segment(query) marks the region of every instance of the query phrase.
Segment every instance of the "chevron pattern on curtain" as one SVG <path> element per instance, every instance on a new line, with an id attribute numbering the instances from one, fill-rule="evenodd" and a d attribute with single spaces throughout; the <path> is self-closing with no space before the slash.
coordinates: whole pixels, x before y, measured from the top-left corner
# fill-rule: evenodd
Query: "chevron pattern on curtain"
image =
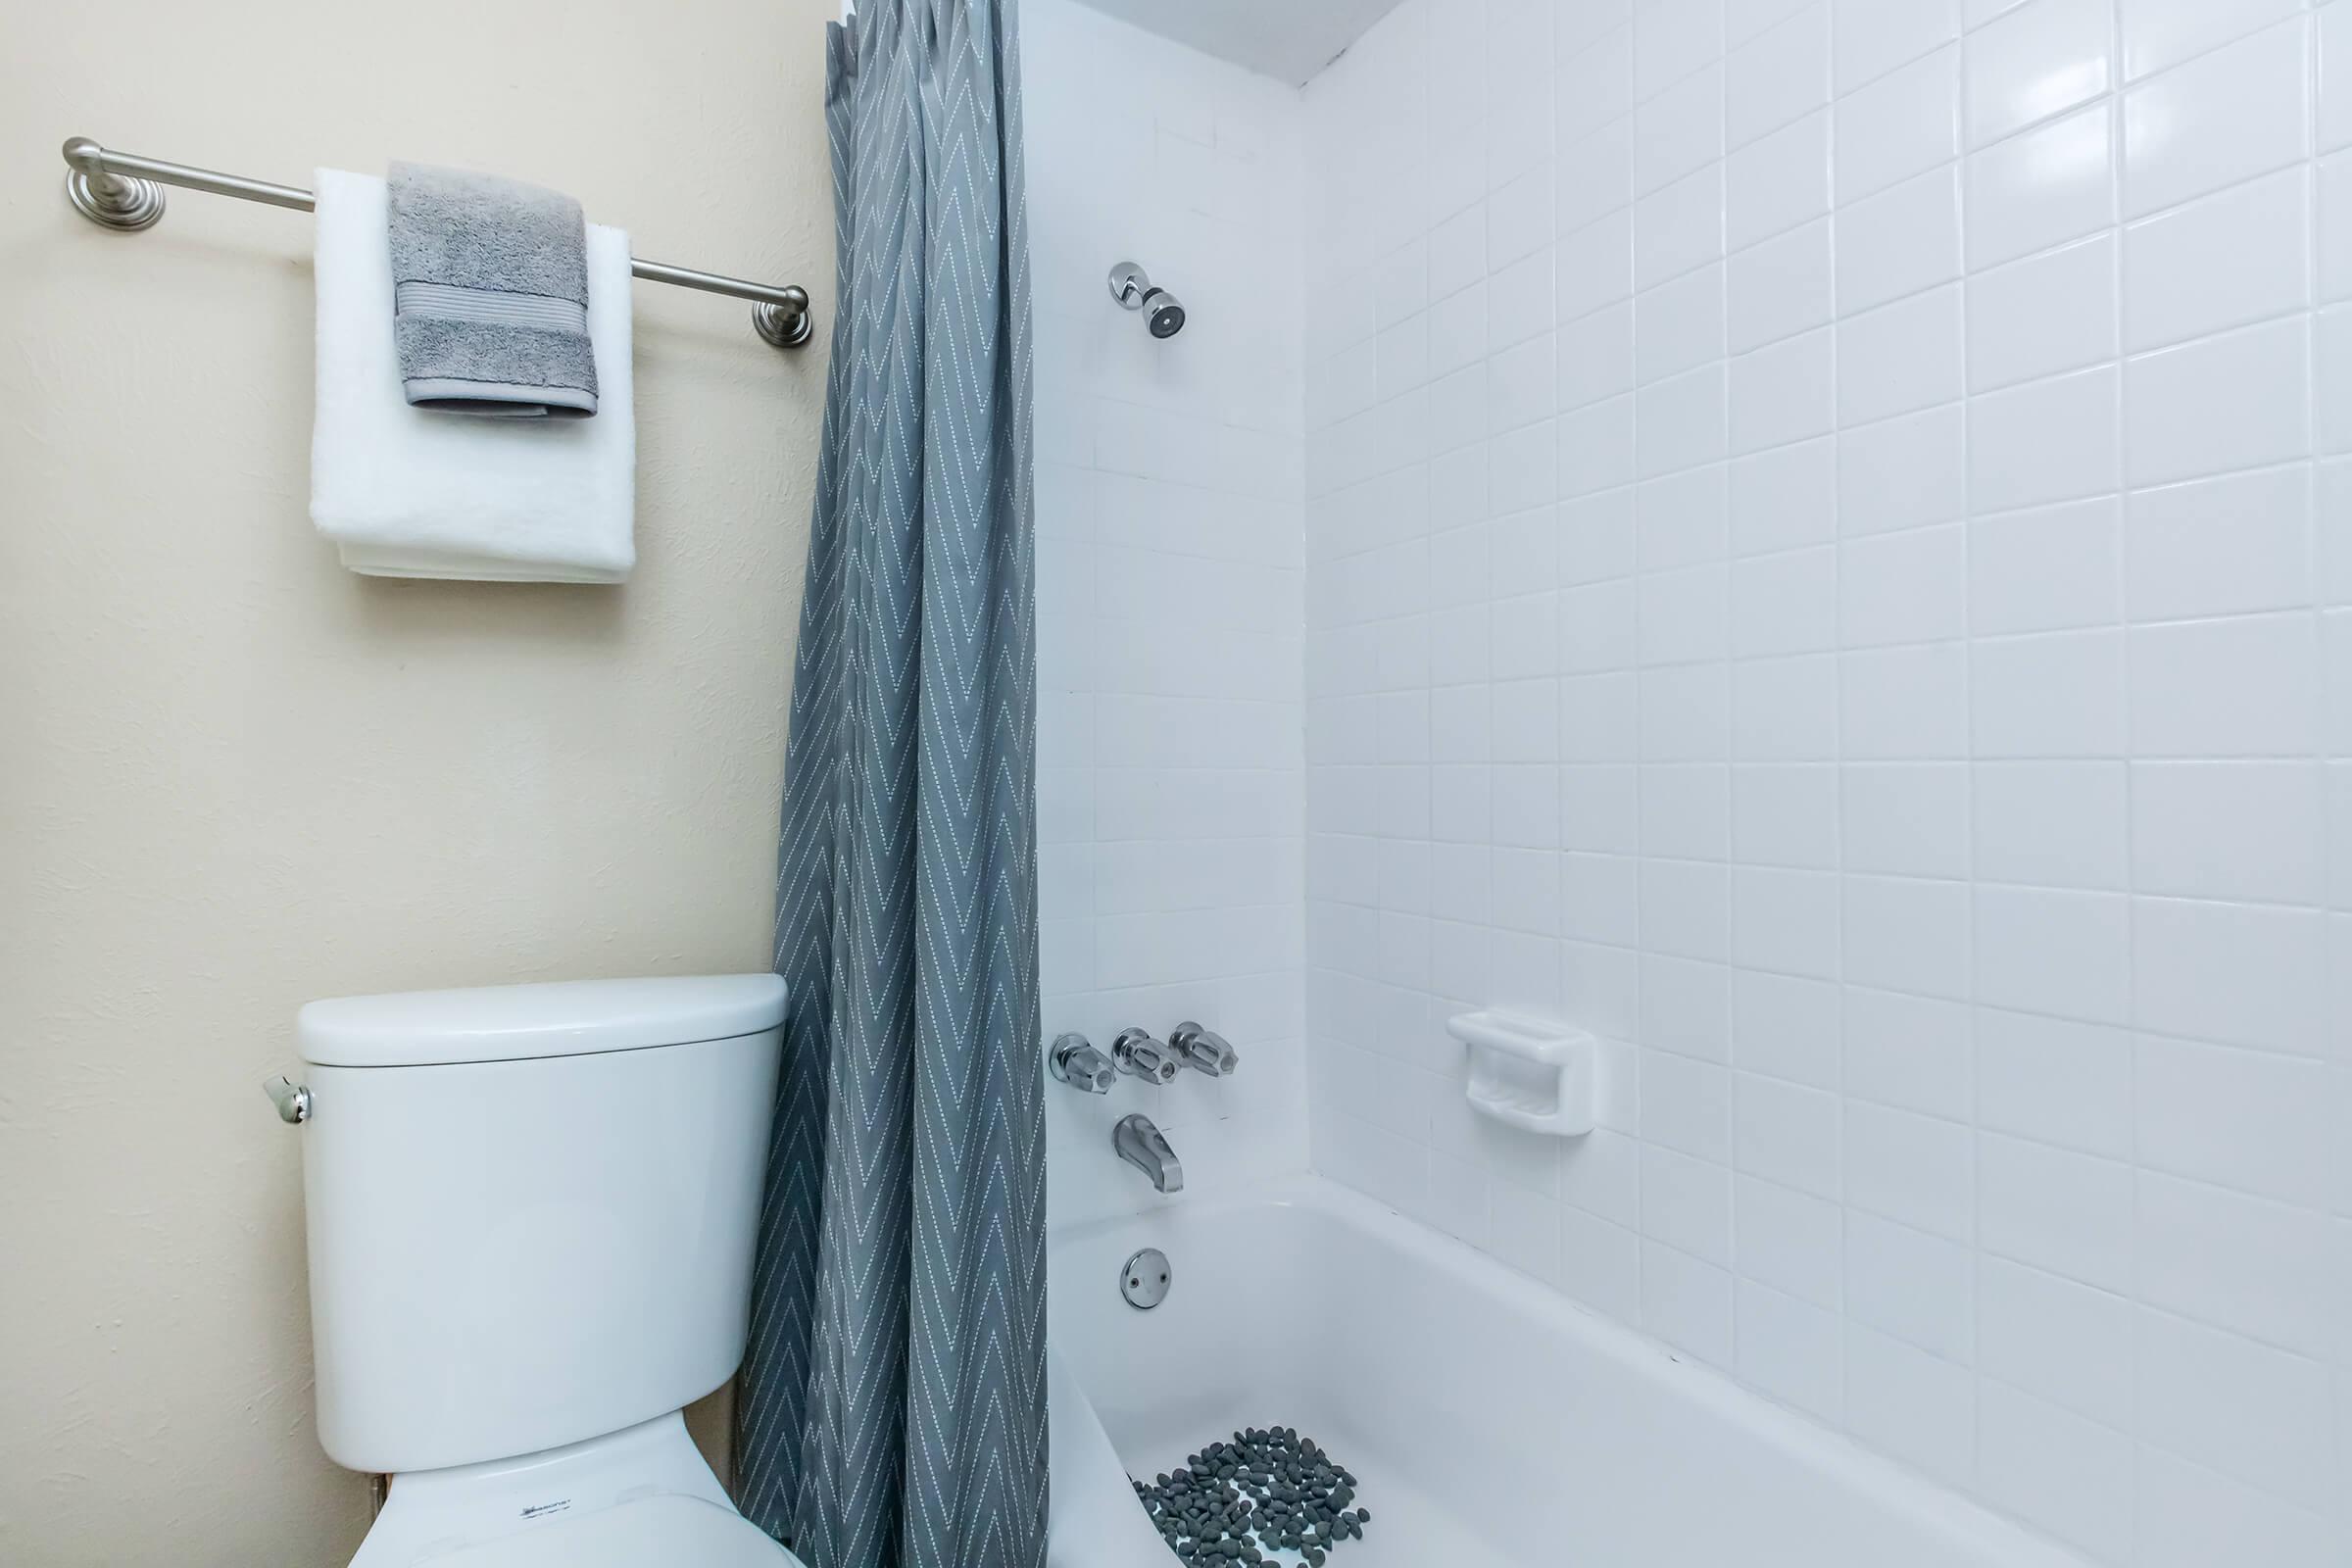
<path id="1" fill-rule="evenodd" d="M 1034 817 L 1035 644 L 1031 485 L 1031 344 L 1015 0 L 865 0 L 853 23 L 830 28 L 827 111 L 835 179 L 840 288 L 791 721 L 778 866 L 774 965 L 790 984 L 787 1035 L 737 1420 L 740 1503 L 813 1568 L 1040 1568 L 1046 1539 L 1045 1220 Z"/>

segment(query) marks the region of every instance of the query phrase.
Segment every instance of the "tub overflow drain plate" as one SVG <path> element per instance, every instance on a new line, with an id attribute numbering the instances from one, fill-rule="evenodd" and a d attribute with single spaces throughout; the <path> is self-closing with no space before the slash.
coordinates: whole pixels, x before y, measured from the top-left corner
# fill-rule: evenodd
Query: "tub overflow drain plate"
<path id="1" fill-rule="evenodd" d="M 1171 1265 L 1166 1255 L 1157 1249 L 1145 1249 L 1132 1255 L 1123 1266 L 1120 1277 L 1120 1294 L 1130 1306 L 1140 1310 L 1149 1310 L 1160 1304 L 1168 1295 L 1171 1279 Z"/>

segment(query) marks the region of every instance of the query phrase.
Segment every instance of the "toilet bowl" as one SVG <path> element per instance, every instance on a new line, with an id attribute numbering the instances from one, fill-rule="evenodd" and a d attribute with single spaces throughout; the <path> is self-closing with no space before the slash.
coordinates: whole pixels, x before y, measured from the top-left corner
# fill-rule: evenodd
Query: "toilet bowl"
<path id="1" fill-rule="evenodd" d="M 778 1067 L 784 985 L 774 974 L 557 984 L 340 999 L 302 1009 L 304 1183 L 320 1445 L 340 1465 L 392 1476 L 387 1499 L 351 1568 L 797 1568 L 797 1559 L 739 1514 L 687 1434 L 680 1410 L 731 1379 L 746 1346 L 753 1249 Z"/>

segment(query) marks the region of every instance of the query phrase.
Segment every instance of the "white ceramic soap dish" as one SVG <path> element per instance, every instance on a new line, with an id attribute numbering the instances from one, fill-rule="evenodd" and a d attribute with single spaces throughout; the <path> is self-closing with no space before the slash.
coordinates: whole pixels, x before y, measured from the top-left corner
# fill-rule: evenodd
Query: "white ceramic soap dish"
<path id="1" fill-rule="evenodd" d="M 1451 1016 L 1446 1031 L 1470 1049 L 1467 1102 L 1480 1114 L 1534 1133 L 1561 1137 L 1590 1134 L 1596 1122 L 1600 1092 L 1601 1056 L 1594 1039 L 1583 1031 L 1491 1010 Z"/>

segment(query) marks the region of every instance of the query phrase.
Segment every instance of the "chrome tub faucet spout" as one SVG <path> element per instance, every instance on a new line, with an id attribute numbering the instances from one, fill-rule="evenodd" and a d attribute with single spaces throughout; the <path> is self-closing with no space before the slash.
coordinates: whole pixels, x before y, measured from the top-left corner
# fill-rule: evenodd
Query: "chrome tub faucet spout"
<path id="1" fill-rule="evenodd" d="M 1120 1158 L 1146 1172 L 1159 1194 L 1175 1194 L 1182 1190 L 1184 1183 L 1182 1166 L 1166 1138 L 1147 1116 L 1130 1113 L 1114 1126 L 1113 1146 Z"/>

